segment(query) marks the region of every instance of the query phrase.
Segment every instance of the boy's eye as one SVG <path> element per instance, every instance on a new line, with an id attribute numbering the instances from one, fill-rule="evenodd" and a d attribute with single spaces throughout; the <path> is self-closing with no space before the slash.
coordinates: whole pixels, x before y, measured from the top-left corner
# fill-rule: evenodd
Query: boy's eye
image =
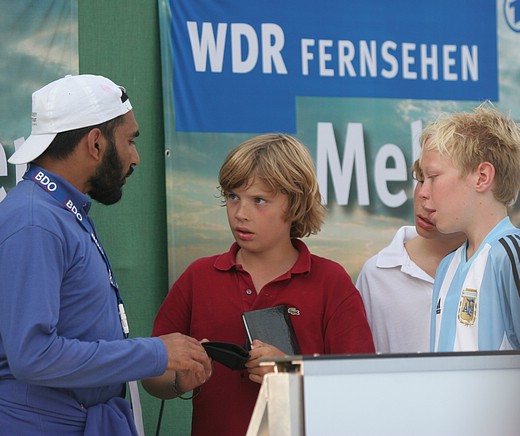
<path id="1" fill-rule="evenodd" d="M 256 203 L 261 204 L 265 203 L 266 201 L 265 199 L 261 198 L 256 198 L 255 201 Z"/>

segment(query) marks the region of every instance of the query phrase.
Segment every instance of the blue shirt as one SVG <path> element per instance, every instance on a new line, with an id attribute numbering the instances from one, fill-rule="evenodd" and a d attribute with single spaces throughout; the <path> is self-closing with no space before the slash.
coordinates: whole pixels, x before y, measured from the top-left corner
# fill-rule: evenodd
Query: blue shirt
<path id="1" fill-rule="evenodd" d="M 510 219 L 506 217 L 498 223 L 486 237 L 476 252 L 470 259 L 466 260 L 466 243 L 442 260 L 437 271 L 434 286 L 432 305 L 431 351 L 467 351 L 520 349 L 520 230 L 511 224 Z"/>
<path id="2" fill-rule="evenodd" d="M 9 383 L 9 397 L 2 390 L 7 384 L 2 381 L 16 379 L 22 389 L 26 389 L 23 384 L 56 389 L 71 397 L 83 407 L 87 408 L 121 395 L 126 381 L 161 375 L 167 367 L 167 355 L 165 346 L 159 338 L 124 339 L 118 313 L 116 293 L 110 282 L 106 263 L 89 233 L 72 213 L 44 189 L 32 180 L 22 180 L 0 204 L 0 398 L 4 399 L 3 407 L 12 395 L 13 383 Z M 60 177 L 47 172 L 57 186 L 76 206 L 85 220 L 91 204 L 89 198 Z"/>

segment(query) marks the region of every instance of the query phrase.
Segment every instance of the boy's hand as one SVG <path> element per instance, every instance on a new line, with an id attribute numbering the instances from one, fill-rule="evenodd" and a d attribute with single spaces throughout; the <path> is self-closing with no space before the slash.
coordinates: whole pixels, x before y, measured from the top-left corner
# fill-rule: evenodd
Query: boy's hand
<path id="1" fill-rule="evenodd" d="M 257 383 L 261 383 L 265 374 L 275 371 L 273 365 L 260 365 L 260 360 L 269 357 L 282 357 L 287 354 L 272 345 L 261 342 L 258 340 L 254 340 L 251 347 L 250 356 L 245 366 L 248 370 L 250 380 Z"/>

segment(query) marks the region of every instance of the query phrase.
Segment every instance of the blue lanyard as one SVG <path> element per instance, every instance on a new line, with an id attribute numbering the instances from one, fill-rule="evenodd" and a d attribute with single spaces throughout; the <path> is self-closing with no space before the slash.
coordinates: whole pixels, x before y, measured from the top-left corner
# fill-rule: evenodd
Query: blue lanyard
<path id="1" fill-rule="evenodd" d="M 106 265 L 110 283 L 116 294 L 119 316 L 125 338 L 128 337 L 129 329 L 123 302 L 120 294 L 119 287 L 112 272 L 112 268 L 107 255 L 96 235 L 93 222 L 88 216 L 86 211 L 84 212 L 83 207 L 78 208 L 65 189 L 58 180 L 54 180 L 52 175 L 43 169 L 34 165 L 30 165 L 23 177 L 24 179 L 33 181 L 56 200 L 68 211 L 74 215 L 76 219 L 86 232 L 90 234 L 91 240 L 93 241 L 101 255 Z"/>

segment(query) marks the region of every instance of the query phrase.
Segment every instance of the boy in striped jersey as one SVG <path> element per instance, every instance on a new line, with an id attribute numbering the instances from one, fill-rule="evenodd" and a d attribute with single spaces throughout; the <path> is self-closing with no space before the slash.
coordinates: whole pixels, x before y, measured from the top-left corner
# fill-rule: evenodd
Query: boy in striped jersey
<path id="1" fill-rule="evenodd" d="M 422 135 L 420 163 L 425 178 L 418 195 L 424 200 L 425 208 L 431 212 L 429 218 L 442 233 L 464 232 L 468 241 L 444 259 L 439 266 L 434 283 L 430 347 L 432 351 L 467 351 L 520 349 L 520 231 L 509 220 L 507 208 L 515 202 L 520 188 L 520 130 L 514 122 L 486 102 L 470 113 L 459 113 L 440 118 L 425 128 Z"/>

